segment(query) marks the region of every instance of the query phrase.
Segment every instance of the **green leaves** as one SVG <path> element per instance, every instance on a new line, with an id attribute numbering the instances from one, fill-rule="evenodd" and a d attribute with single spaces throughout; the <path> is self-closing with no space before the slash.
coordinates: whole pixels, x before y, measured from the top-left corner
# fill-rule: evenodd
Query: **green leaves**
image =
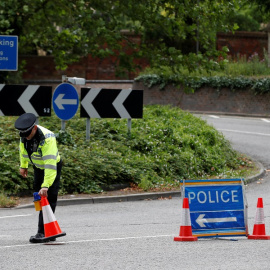
<path id="1" fill-rule="evenodd" d="M 224 23 L 224 18 L 233 11 L 239 0 L 227 1 L 177 1 L 173 0 L 161 1 L 139 1 L 135 0 L 117 1 L 106 0 L 102 1 L 96 1 L 76 0 L 72 1 L 60 0 L 35 1 L 27 0 L 16 1 L 12 0 L 5 0 L 0 3 L 0 30 L 2 34 L 15 34 L 19 36 L 20 43 L 19 54 L 36 54 L 37 50 L 41 49 L 54 57 L 57 69 L 66 70 L 69 63 L 75 62 L 81 57 L 89 55 L 103 57 L 110 55 L 116 55 L 121 77 L 127 76 L 128 72 L 137 68 L 137 62 L 133 59 L 142 57 L 148 60 L 152 66 L 167 65 L 177 70 L 184 66 L 191 70 L 195 70 L 198 65 L 211 70 L 214 66 L 208 63 L 209 56 L 216 57 L 215 38 L 217 31 L 234 29 L 229 23 Z M 194 55 L 196 50 L 196 42 L 199 42 L 201 60 Z M 141 36 L 141 42 L 129 35 L 123 35 L 123 31 Z M 127 41 L 123 46 L 123 41 Z"/>
<path id="2" fill-rule="evenodd" d="M 167 74 L 162 73 L 158 74 L 144 74 L 137 77 L 134 81 L 141 81 L 149 88 L 154 86 L 158 86 L 162 91 L 166 86 L 171 85 L 183 86 L 186 92 L 193 92 L 203 87 L 210 87 L 219 90 L 223 88 L 227 88 L 233 91 L 241 90 L 248 91 L 252 91 L 256 94 L 261 94 L 270 92 L 270 78 L 256 78 L 240 76 L 239 77 L 223 76 L 181 76 L 181 74 L 177 75 L 169 73 Z"/>
<path id="3" fill-rule="evenodd" d="M 57 129 L 61 126 L 60 120 L 54 115 L 50 117 L 40 117 L 39 124 L 51 130 L 57 135 L 58 147 L 63 163 L 61 193 L 88 193 L 99 192 L 117 184 L 134 184 L 145 190 L 167 186 L 178 186 L 180 179 L 198 179 L 216 177 L 232 177 L 243 176 L 242 172 L 238 167 L 243 165 L 243 158 L 233 150 L 227 140 L 217 131 L 212 127 L 207 125 L 205 121 L 175 107 L 154 105 L 144 107 L 144 119 L 133 119 L 131 134 L 127 135 L 127 128 L 125 119 L 91 119 L 91 135 L 90 142 L 85 142 L 85 119 L 82 119 L 77 115 L 66 123 L 66 128 L 64 132 Z M 30 164 L 29 178 L 22 178 L 19 174 L 19 155 L 18 148 L 19 140 L 18 135 L 14 128 L 15 117 L 0 117 L 0 125 L 5 127 L 5 132 L 0 128 L 0 193 L 13 194 L 19 194 L 27 192 L 31 196 L 33 185 L 33 170 Z"/>

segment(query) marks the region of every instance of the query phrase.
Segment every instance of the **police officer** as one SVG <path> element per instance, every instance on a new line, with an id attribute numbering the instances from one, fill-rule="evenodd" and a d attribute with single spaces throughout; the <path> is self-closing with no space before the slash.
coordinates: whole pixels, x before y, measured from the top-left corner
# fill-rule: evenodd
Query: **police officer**
<path id="1" fill-rule="evenodd" d="M 18 118 L 15 123 L 15 127 L 19 132 L 21 138 L 19 147 L 20 155 L 20 173 L 25 179 L 28 174 L 28 164 L 32 163 L 34 170 L 34 191 L 39 193 L 40 196 L 46 196 L 53 212 L 55 212 L 59 188 L 62 163 L 58 150 L 55 136 L 56 135 L 49 130 L 36 124 L 36 116 L 31 113 L 25 113 Z M 44 237 L 44 228 L 42 210 L 39 214 L 38 229 L 36 236 L 31 236 L 29 241 L 32 243 L 40 243 L 45 242 Z"/>

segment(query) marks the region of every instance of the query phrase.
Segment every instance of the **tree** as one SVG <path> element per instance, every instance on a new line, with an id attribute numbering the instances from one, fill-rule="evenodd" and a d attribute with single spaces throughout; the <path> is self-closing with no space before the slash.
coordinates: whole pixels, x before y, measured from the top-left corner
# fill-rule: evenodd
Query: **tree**
<path id="1" fill-rule="evenodd" d="M 258 5 L 258 9 L 259 8 L 262 10 L 264 10 L 264 12 L 269 12 L 270 10 L 270 0 L 256 0 L 251 2 L 254 3 Z"/>
<path id="2" fill-rule="evenodd" d="M 39 48 L 54 56 L 57 69 L 65 70 L 68 64 L 78 60 L 83 56 L 90 54 L 95 57 L 106 57 L 110 55 L 117 55 L 118 63 L 124 70 L 131 70 L 137 67 L 134 58 L 147 57 L 151 66 L 166 65 L 177 71 L 183 67 L 193 70 L 199 68 L 213 69 L 219 65 L 215 60 L 220 52 L 216 52 L 215 41 L 216 31 L 225 31 L 232 30 L 233 26 L 224 24 L 225 19 L 237 6 L 241 0 L 226 1 L 222 0 L 93 0 L 75 0 L 71 1 L 61 0 L 6 0 L 0 2 L 0 33 L 19 36 L 19 54 L 35 53 Z M 141 36 L 141 42 L 136 42 L 129 36 L 124 34 L 123 29 Z M 186 50 L 184 44 L 189 41 L 190 45 L 197 43 L 197 50 Z"/>
<path id="3" fill-rule="evenodd" d="M 262 15 L 262 17 L 265 23 L 268 22 L 268 23 L 264 29 L 264 30 L 268 32 L 268 67 L 270 67 L 270 0 L 256 0 L 253 2 L 252 3 Z"/>

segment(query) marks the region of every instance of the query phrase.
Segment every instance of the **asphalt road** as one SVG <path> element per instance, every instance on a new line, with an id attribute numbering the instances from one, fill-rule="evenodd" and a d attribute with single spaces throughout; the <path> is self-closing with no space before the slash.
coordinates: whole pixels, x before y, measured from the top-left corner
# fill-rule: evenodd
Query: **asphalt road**
<path id="1" fill-rule="evenodd" d="M 181 223 L 182 203 L 180 198 L 175 197 L 169 200 L 150 200 L 131 202 L 74 205 L 57 207 L 56 216 L 61 229 L 68 234 L 49 245 L 43 244 L 31 244 L 27 241 L 31 235 L 35 234 L 37 222 L 37 213 L 33 208 L 5 210 L 0 210 L 0 269 L 6 269 L 88 269 L 195 269 L 270 269 L 269 251 L 270 247 L 270 241 L 264 240 L 249 240 L 245 237 L 226 239 L 213 239 L 207 240 L 201 239 L 196 242 L 176 242 L 172 239 L 178 235 Z M 217 118 L 208 116 L 202 116 L 210 123 L 219 129 L 233 144 L 239 150 L 259 159 L 268 168 L 270 162 L 268 153 L 269 151 L 267 141 L 270 135 L 269 128 L 270 123 L 259 119 L 224 117 Z M 257 182 L 252 183 L 245 187 L 247 199 L 249 205 L 248 214 L 249 231 L 252 233 L 256 211 L 257 197 L 263 197 L 266 229 L 266 233 L 270 234 L 270 186 L 269 177 L 267 176 Z"/>
<path id="2" fill-rule="evenodd" d="M 269 145 L 270 135 L 270 119 L 264 118 L 237 117 L 226 116 L 209 115 L 197 115 L 206 120 L 209 124 L 214 126 L 218 130 L 224 134 L 226 138 L 230 141 L 235 149 L 246 154 L 259 161 L 266 167 L 264 168 L 270 168 L 270 149 Z"/>

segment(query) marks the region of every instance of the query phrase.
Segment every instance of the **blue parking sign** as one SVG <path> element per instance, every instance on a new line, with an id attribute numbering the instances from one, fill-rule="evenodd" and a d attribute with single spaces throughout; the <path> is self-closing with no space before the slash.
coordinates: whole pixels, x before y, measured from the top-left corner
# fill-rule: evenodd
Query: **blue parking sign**
<path id="1" fill-rule="evenodd" d="M 18 37 L 14 36 L 0 35 L 0 70 L 5 71 L 17 71 L 18 69 Z"/>

